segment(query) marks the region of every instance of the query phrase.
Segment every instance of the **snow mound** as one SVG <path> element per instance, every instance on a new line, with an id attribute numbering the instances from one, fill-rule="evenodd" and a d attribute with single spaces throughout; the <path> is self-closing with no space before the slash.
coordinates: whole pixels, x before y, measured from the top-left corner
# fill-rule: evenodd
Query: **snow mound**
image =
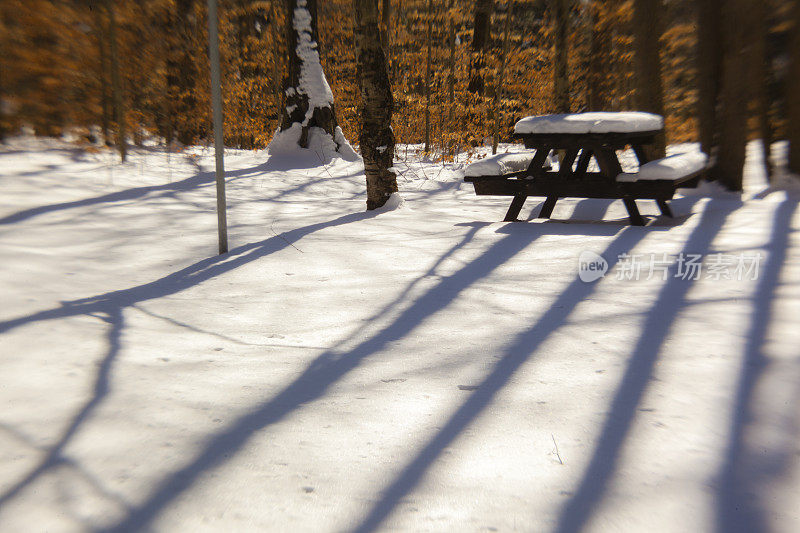
<path id="1" fill-rule="evenodd" d="M 622 173 L 617 176 L 616 181 L 621 182 L 629 182 L 655 180 L 673 180 L 700 171 L 706 166 L 708 159 L 706 153 L 695 151 L 668 156 L 664 158 L 649 162 L 641 166 L 637 173 Z"/>
<path id="2" fill-rule="evenodd" d="M 382 207 L 375 209 L 374 212 L 379 213 L 383 213 L 397 210 L 402 209 L 407 209 L 407 206 L 405 205 L 405 201 L 399 193 L 393 193 Z"/>
<path id="3" fill-rule="evenodd" d="M 499 175 L 526 170 L 533 158 L 533 152 L 527 153 L 513 153 L 497 154 L 474 162 L 466 166 L 464 170 L 464 175 L 468 177 L 474 177 L 490 175 Z"/>
<path id="4" fill-rule="evenodd" d="M 598 133 L 628 133 L 654 131 L 662 129 L 664 124 L 663 117 L 654 114 L 641 112 L 591 112 L 587 113 L 565 114 L 556 114 L 526 117 L 517 122 L 515 126 L 515 134 L 575 134 Z"/>
<path id="5" fill-rule="evenodd" d="M 328 163 L 334 158 L 338 157 L 349 162 L 359 161 L 359 156 L 345 138 L 341 129 L 337 127 L 333 138 L 320 128 L 314 127 L 309 128 L 308 143 L 308 148 L 301 148 L 298 143 L 302 133 L 302 126 L 298 123 L 294 123 L 289 129 L 282 131 L 277 129 L 266 151 L 271 155 L 296 155 L 300 151 L 315 152 L 322 163 Z"/>

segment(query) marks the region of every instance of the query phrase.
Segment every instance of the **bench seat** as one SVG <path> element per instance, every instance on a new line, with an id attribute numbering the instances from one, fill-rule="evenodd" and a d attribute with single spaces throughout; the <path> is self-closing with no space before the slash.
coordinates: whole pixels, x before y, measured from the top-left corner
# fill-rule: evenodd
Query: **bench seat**
<path id="1" fill-rule="evenodd" d="M 653 181 L 667 181 L 677 184 L 690 180 L 703 172 L 708 164 L 708 156 L 702 152 L 688 152 L 677 154 L 643 164 L 636 173 L 621 173 L 616 178 L 616 182 L 631 183 Z"/>

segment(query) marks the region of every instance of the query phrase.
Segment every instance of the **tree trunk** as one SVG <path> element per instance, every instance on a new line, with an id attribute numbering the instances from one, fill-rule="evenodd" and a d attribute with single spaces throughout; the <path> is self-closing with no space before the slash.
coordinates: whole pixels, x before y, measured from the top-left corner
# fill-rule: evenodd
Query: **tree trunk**
<path id="1" fill-rule="evenodd" d="M 284 83 L 284 104 L 282 108 L 280 131 L 286 131 L 296 124 L 300 126 L 301 131 L 298 143 L 300 147 L 308 148 L 310 128 L 319 128 L 336 140 L 337 125 L 332 94 L 321 65 L 318 44 L 317 15 L 317 0 L 285 0 L 287 15 L 286 37 L 288 62 L 287 69 L 287 77 Z M 378 28 L 375 27 L 375 37 L 380 41 Z"/>
<path id="2" fill-rule="evenodd" d="M 472 43 L 471 48 L 470 69 L 470 81 L 468 87 L 468 91 L 479 96 L 483 96 L 485 89 L 484 73 L 486 49 L 490 40 L 491 18 L 493 7 L 493 0 L 475 0 L 474 26 Z"/>
<path id="3" fill-rule="evenodd" d="M 569 79 L 568 74 L 568 41 L 570 0 L 550 0 L 555 26 L 553 82 L 554 86 L 554 100 L 557 113 L 570 113 Z"/>
<path id="4" fill-rule="evenodd" d="M 499 71 L 496 79 L 495 88 L 492 105 L 492 109 L 495 117 L 493 128 L 493 133 L 492 154 L 496 154 L 499 141 L 499 131 L 502 114 L 501 110 L 504 85 L 504 74 L 508 50 L 508 44 L 510 33 L 510 24 L 513 13 L 513 0 L 508 0 L 507 3 L 503 34 L 503 44 L 501 54 Z"/>
<path id="5" fill-rule="evenodd" d="M 722 37 L 720 25 L 720 18 L 722 10 L 722 0 L 697 0 L 697 83 L 698 95 L 697 104 L 698 132 L 702 151 L 713 157 L 713 148 L 716 144 L 718 135 L 717 116 L 717 105 L 720 88 L 720 79 L 722 64 Z"/>
<path id="6" fill-rule="evenodd" d="M 425 88 L 425 121 L 424 144 L 424 152 L 428 154 L 430 139 L 430 106 L 431 84 L 431 64 L 432 42 L 432 29 L 434 13 L 432 7 L 432 1 L 428 0 L 427 7 L 428 14 L 427 33 L 426 41 L 427 41 L 426 65 Z"/>
<path id="7" fill-rule="evenodd" d="M 800 59 L 800 0 L 795 0 L 792 17 L 794 22 L 789 53 L 790 57 L 790 65 L 787 80 L 786 104 L 787 108 L 787 133 L 789 144 L 788 169 L 793 173 L 800 176 L 800 95 Z"/>
<path id="8" fill-rule="evenodd" d="M 360 138 L 360 146 L 366 174 L 367 200 L 367 209 L 371 210 L 383 206 L 391 195 L 398 191 L 395 174 L 390 169 L 393 165 L 395 141 L 391 126 L 392 113 L 394 104 L 388 72 L 386 57 L 380 41 L 378 10 L 378 0 L 352 0 L 356 17 L 355 34 L 357 50 L 357 73 L 361 102 L 362 131 Z"/>
<path id="9" fill-rule="evenodd" d="M 606 6 L 605 2 L 594 1 L 589 4 L 591 23 L 588 92 L 588 111 L 604 111 L 609 109 L 611 88 L 608 81 L 611 75 L 611 32 L 608 26 Z"/>
<path id="10" fill-rule="evenodd" d="M 387 56 L 387 62 L 388 60 L 390 43 L 389 36 L 389 31 L 391 19 L 391 13 L 392 9 L 391 4 L 391 0 L 382 0 L 381 17 L 381 37 L 384 50 Z"/>
<path id="11" fill-rule="evenodd" d="M 728 0 L 721 14 L 724 54 L 722 64 L 722 77 L 720 93 L 719 140 L 718 159 L 711 175 L 731 191 L 742 191 L 747 134 L 748 101 L 750 84 L 748 78 L 750 71 L 748 47 L 752 46 L 750 0 Z"/>
<path id="12" fill-rule="evenodd" d="M 126 140 L 126 121 L 124 103 L 124 98 L 122 92 L 122 84 L 120 75 L 119 60 L 114 3 L 110 0 L 106 0 L 106 5 L 109 21 L 109 34 L 111 58 L 112 89 L 113 93 L 115 117 L 117 124 L 117 129 L 116 142 L 122 161 L 126 160 L 127 151 Z"/>
<path id="13" fill-rule="evenodd" d="M 753 57 L 749 62 L 753 68 L 753 85 L 751 89 L 753 99 L 757 104 L 757 112 L 760 136 L 762 141 L 764 164 L 764 168 L 768 181 L 771 182 L 774 173 L 771 158 L 771 148 L 773 135 L 770 114 L 771 105 L 770 88 L 772 77 L 767 43 L 769 30 L 768 7 L 766 2 L 756 2 L 753 8 L 753 15 L 756 20 L 756 40 L 752 51 Z"/>
<path id="14" fill-rule="evenodd" d="M 663 87 L 660 54 L 660 39 L 663 32 L 661 21 L 665 8 L 661 0 L 634 0 L 633 26 L 634 30 L 634 53 L 637 107 L 642 111 L 664 116 L 664 104 Z M 665 135 L 659 134 L 651 151 L 651 159 L 661 158 L 665 156 Z"/>
<path id="15" fill-rule="evenodd" d="M 109 125 L 111 120 L 110 115 L 110 105 L 108 91 L 108 84 L 107 75 L 108 71 L 107 42 L 107 37 L 101 13 L 99 9 L 93 9 L 95 17 L 95 27 L 100 63 L 100 71 L 99 75 L 101 87 L 101 128 L 104 144 L 110 145 Z"/>
<path id="16" fill-rule="evenodd" d="M 171 32 L 166 68 L 167 72 L 166 76 L 168 100 L 167 107 L 167 142 L 170 143 L 174 136 L 183 146 L 196 143 L 201 133 L 197 117 L 199 113 L 196 92 L 198 73 L 192 53 L 192 39 L 197 30 L 197 22 L 194 15 L 194 0 L 176 0 L 174 9 L 169 16 L 168 26 Z"/>
<path id="17" fill-rule="evenodd" d="M 449 13 L 449 41 L 450 55 L 448 67 L 448 124 L 451 131 L 455 130 L 454 118 L 455 106 L 455 74 L 456 52 L 456 36 L 455 23 L 451 12 Z M 453 6 L 453 0 L 451 0 L 450 4 L 451 10 Z"/>

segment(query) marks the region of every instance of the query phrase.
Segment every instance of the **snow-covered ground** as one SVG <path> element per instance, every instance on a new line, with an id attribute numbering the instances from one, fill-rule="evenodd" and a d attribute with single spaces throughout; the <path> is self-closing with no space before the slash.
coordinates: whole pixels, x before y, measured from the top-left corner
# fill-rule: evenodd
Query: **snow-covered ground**
<path id="1" fill-rule="evenodd" d="M 797 195 L 765 187 L 756 144 L 751 146 L 745 195 L 684 196 L 673 201 L 676 219 L 659 218 L 652 202 L 639 202 L 642 213 L 652 215 L 648 227 L 629 227 L 622 202 L 561 200 L 549 221 L 533 220 L 540 201 L 531 198 L 523 211 L 528 223 L 502 223 L 508 198 L 476 197 L 457 164 L 428 163 L 411 148 L 397 150 L 401 206 L 366 214 L 361 165 L 313 152 L 269 156 L 264 152 L 226 152 L 231 252 L 217 257 L 212 152 L 199 148 L 171 155 L 156 147 L 135 150 L 123 165 L 106 151 L 90 153 L 61 142 L 16 138 L 0 149 L 0 531 L 438 531 L 799 531 L 800 525 L 800 217 Z M 608 263 L 605 277 L 584 283 L 577 272 L 581 255 Z"/>

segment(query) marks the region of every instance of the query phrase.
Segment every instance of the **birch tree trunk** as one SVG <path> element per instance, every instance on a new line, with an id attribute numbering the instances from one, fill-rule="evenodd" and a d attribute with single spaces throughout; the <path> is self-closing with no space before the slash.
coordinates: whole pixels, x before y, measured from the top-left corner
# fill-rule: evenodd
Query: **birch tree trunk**
<path id="1" fill-rule="evenodd" d="M 660 39 L 663 32 L 661 20 L 664 16 L 665 8 L 661 0 L 634 0 L 633 24 L 634 28 L 634 51 L 636 94 L 637 106 L 640 110 L 664 116 L 664 103 L 662 74 L 660 54 Z M 652 159 L 665 157 L 665 137 L 663 133 L 657 136 L 655 144 L 650 150 Z"/>
<path id="2" fill-rule="evenodd" d="M 366 174 L 367 200 L 367 209 L 371 210 L 383 206 L 391 195 L 398 190 L 395 174 L 389 169 L 393 166 L 395 141 L 391 126 L 391 121 L 394 104 L 388 72 L 386 56 L 382 47 L 379 29 L 378 0 L 353 0 L 356 21 L 355 28 L 355 37 L 357 49 L 357 73 L 361 104 L 362 129 L 359 141 Z"/>
<path id="3" fill-rule="evenodd" d="M 332 94 L 321 65 L 318 44 L 317 15 L 317 0 L 285 0 L 287 15 L 286 37 L 288 62 L 287 69 L 287 77 L 284 83 L 284 104 L 282 108 L 280 131 L 288 130 L 296 124 L 301 127 L 298 143 L 300 147 L 308 148 L 310 128 L 319 128 L 336 140 L 337 125 Z M 379 32 L 376 26 L 375 35 L 379 41 Z"/>
<path id="4" fill-rule="evenodd" d="M 553 84 L 556 113 L 570 113 L 570 107 L 568 65 L 568 40 L 570 0 L 550 0 L 555 26 Z"/>

